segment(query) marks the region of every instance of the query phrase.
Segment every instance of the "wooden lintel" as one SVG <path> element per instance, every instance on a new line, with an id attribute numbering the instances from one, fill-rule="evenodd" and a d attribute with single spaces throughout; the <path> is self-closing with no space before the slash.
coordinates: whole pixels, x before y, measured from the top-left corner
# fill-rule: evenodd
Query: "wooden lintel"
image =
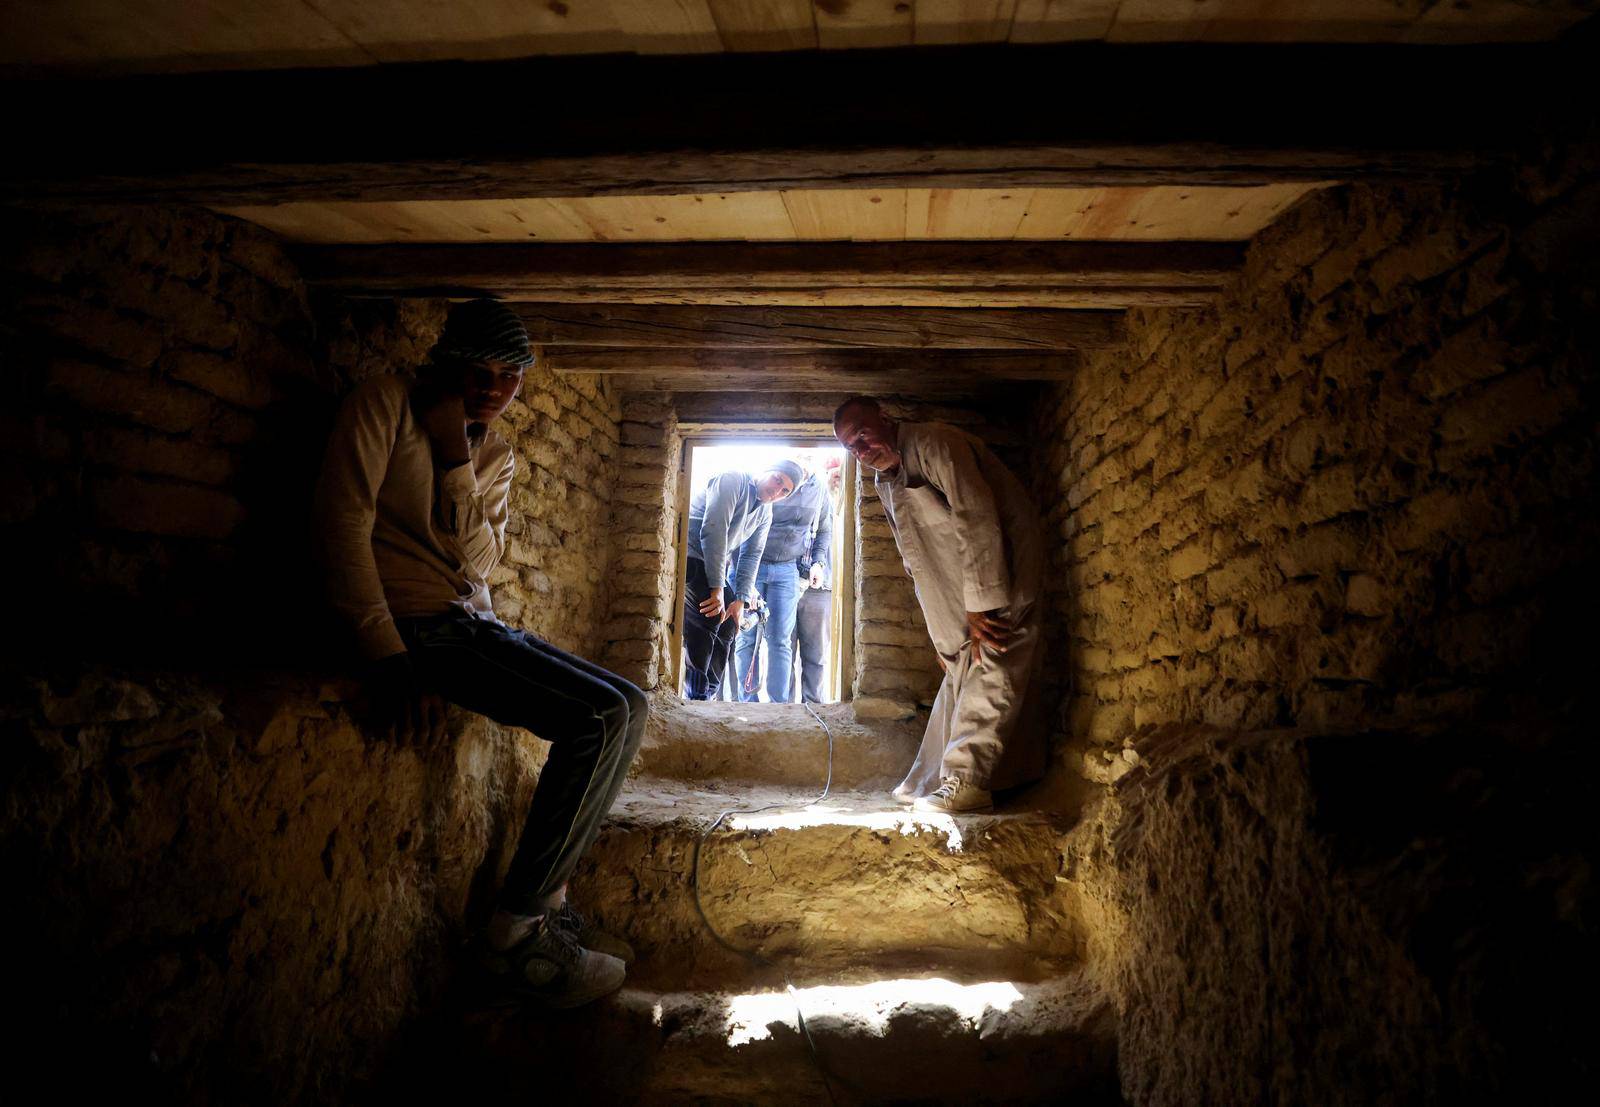
<path id="1" fill-rule="evenodd" d="M 806 307 L 905 307 L 951 309 L 1019 309 L 1116 311 L 1138 307 L 1199 307 L 1214 302 L 1217 289 L 1200 287 L 1112 287 L 1074 286 L 995 287 L 957 285 L 921 288 L 848 286 L 807 288 L 711 287 L 679 288 L 562 288 L 530 291 L 522 295 L 546 301 L 573 304 L 613 304 Z M 486 294 L 506 295 L 486 287 L 433 288 L 412 293 L 386 292 L 379 295 L 432 295 L 458 297 Z"/>
<path id="2" fill-rule="evenodd" d="M 329 247 L 299 252 L 309 282 L 350 295 L 496 295 L 510 300 L 703 304 L 878 305 L 993 307 L 1115 307 L 1206 303 L 1242 264 L 1243 245 L 1227 243 L 1047 243 L 1006 241 L 959 243 L 749 243 Z"/>
<path id="3" fill-rule="evenodd" d="M 966 376 L 938 376 L 909 379 L 903 374 L 869 373 L 847 378 L 781 374 L 757 375 L 709 372 L 693 376 L 648 373 L 611 375 L 606 378 L 617 392 L 660 392 L 819 393 L 840 397 L 854 393 L 865 393 L 885 396 L 898 395 L 980 398 L 988 402 L 1007 395 L 1023 396 L 1040 387 L 1039 382 L 1022 381 Z"/>
<path id="4" fill-rule="evenodd" d="M 89 198 L 241 205 L 298 201 L 458 199 L 699 193 L 804 188 L 1244 185 L 1446 173 L 1507 161 L 1527 139 L 1529 122 L 1584 101 L 1591 69 L 1582 51 L 1559 44 L 1470 47 L 1270 45 L 1018 45 L 666 57 L 546 57 L 498 62 L 401 64 L 359 68 L 78 80 L 9 81 L 12 98 L 29 106 L 10 119 L 0 194 L 33 200 Z M 225 120 L 198 139 L 183 125 L 201 103 Z"/>
<path id="5" fill-rule="evenodd" d="M 838 348 L 906 348 L 1052 350 L 1106 347 L 1120 338 L 1120 314 L 1106 311 L 943 309 L 919 308 L 851 308 L 719 307 L 676 305 L 522 303 L 515 306 L 534 342 L 544 345 L 679 348 L 749 348 L 799 350 Z"/>
<path id="6" fill-rule="evenodd" d="M 742 381 L 750 388 L 774 388 L 770 381 L 779 380 L 802 391 L 883 387 L 886 380 L 903 389 L 939 380 L 963 385 L 979 381 L 1043 381 L 1069 378 L 1078 361 L 1073 355 L 1061 353 L 988 352 L 901 350 L 727 350 L 567 347 L 542 347 L 541 362 L 554 372 L 639 377 L 678 382 L 677 387 L 694 388 L 710 380 Z"/>

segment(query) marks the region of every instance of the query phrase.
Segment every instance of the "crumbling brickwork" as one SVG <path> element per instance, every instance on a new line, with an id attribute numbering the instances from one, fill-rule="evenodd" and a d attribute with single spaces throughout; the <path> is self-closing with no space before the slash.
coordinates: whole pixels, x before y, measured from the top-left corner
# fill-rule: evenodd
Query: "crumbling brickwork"
<path id="1" fill-rule="evenodd" d="M 1116 746 L 1142 726 L 1185 721 L 1244 728 L 1407 721 L 1541 710 L 1547 703 L 1547 653 L 1568 627 L 1597 531 L 1587 498 L 1593 465 L 1592 360 L 1576 331 L 1593 312 L 1592 288 L 1570 282 L 1581 252 L 1561 237 L 1593 216 L 1592 184 L 1533 211 L 1531 196 L 1487 209 L 1477 191 L 1421 186 L 1336 188 L 1313 197 L 1253 243 L 1244 275 L 1214 311 L 1131 313 L 1129 346 L 1088 356 L 1080 375 L 1056 388 L 1039 421 L 1051 532 L 1058 538 L 1057 607 L 1071 690 L 1063 729 L 1075 738 Z"/>
<path id="2" fill-rule="evenodd" d="M 1312 198 L 1253 242 L 1244 274 L 1213 311 L 1134 313 L 1129 348 L 1093 355 L 1042 411 L 1038 438 L 1052 443 L 1039 472 L 1058 542 L 1058 608 L 1065 682 L 1063 776 L 1076 773 L 1110 785 L 1064 850 L 1064 880 L 1077 894 L 1118 1011 L 1122 1091 L 1133 1102 L 1443 1102 L 1557 1098 L 1584 1073 L 1592 1023 L 1552 994 L 1592 972 L 1594 885 L 1583 845 L 1596 776 L 1584 698 L 1594 604 L 1596 249 L 1600 196 L 1593 142 L 1556 148 L 1546 164 L 1451 185 L 1346 186 Z"/>
<path id="3" fill-rule="evenodd" d="M 443 320 L 443 303 L 310 303 L 294 266 L 268 234 L 197 210 L 50 213 L 8 210 L 0 352 L 15 394 L 3 417 L 4 539 L 28 566 L 5 641 L 3 858 L 12 882 L 8 930 L 27 953 L 14 993 L 39 1034 L 21 1047 L 47 1058 L 66 1043 L 71 1059 L 52 1072 L 119 1079 L 170 1100 L 282 1101 L 309 1094 L 331 1099 L 381 1061 L 399 1025 L 436 982 L 455 939 L 489 908 L 542 762 L 543 744 L 459 712 L 444 743 L 414 752 L 371 739 L 354 723 L 347 639 L 324 610 L 308 524 L 310 492 L 338 396 L 361 376 L 416 368 Z M 606 387 L 533 371 L 502 427 L 519 454 L 507 559 L 492 581 L 502 615 L 570 649 L 593 651 L 599 639 L 620 411 Z"/>
<path id="4" fill-rule="evenodd" d="M 641 394 L 627 398 L 623 408 L 619 480 L 611 517 L 614 549 L 610 619 L 605 623 L 602 663 L 647 690 L 670 683 L 673 675 L 667 671 L 674 606 L 676 524 L 679 510 L 676 478 L 684 445 L 676 432 L 676 410 L 665 396 Z"/>

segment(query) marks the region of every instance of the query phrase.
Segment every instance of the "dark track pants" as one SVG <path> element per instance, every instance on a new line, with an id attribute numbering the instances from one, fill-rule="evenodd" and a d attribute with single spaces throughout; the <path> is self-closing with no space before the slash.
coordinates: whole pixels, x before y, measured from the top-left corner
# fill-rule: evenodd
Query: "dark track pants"
<path id="1" fill-rule="evenodd" d="M 717 699 L 739 629 L 737 621 L 732 619 L 718 621 L 701 614 L 697 606 L 710 595 L 704 560 L 690 556 L 686 562 L 684 602 L 682 615 L 686 694 L 692 700 Z M 734 590 L 724 585 L 724 604 L 731 604 L 735 598 Z"/>
<path id="2" fill-rule="evenodd" d="M 601 667 L 521 631 L 459 612 L 437 616 L 396 620 L 421 677 L 447 700 L 506 725 L 523 727 L 553 744 L 550 756 L 541 772 L 500 900 L 501 908 L 519 915 L 538 915 L 559 905 L 561 891 L 618 795 L 644 732 L 649 701 L 638 687 Z"/>

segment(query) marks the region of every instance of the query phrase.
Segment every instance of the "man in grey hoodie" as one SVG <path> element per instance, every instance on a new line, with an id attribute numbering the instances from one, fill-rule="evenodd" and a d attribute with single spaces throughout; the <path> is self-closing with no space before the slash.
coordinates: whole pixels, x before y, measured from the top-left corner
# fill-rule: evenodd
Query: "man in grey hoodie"
<path id="1" fill-rule="evenodd" d="M 737 677 L 736 698 L 755 703 L 760 696 L 754 679 L 759 642 L 764 635 L 767 645 L 767 669 L 765 683 L 770 703 L 791 703 L 794 629 L 803 581 L 820 589 L 828 575 L 832 536 L 832 516 L 827 489 L 815 473 L 807 474 L 791 495 L 772 507 L 772 521 L 755 579 L 755 587 L 766 602 L 768 611 L 766 621 L 740 634 L 736 650 Z"/>
<path id="2" fill-rule="evenodd" d="M 687 698 L 697 700 L 717 698 L 744 607 L 755 599 L 755 577 L 772 519 L 770 505 L 789 496 L 804 475 L 798 464 L 784 460 L 757 476 L 736 470 L 714 476 L 692 499 L 689 517 L 683 616 L 683 643 Z M 733 588 L 727 586 L 728 572 L 735 551 L 740 551 Z"/>

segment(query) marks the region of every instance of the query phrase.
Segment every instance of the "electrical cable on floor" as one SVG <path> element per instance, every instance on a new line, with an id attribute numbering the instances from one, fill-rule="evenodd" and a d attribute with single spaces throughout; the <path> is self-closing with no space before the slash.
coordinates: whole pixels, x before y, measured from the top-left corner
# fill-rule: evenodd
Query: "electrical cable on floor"
<path id="1" fill-rule="evenodd" d="M 729 816 L 736 814 L 748 815 L 777 809 L 795 807 L 793 803 L 781 802 L 752 807 L 735 807 L 722 811 L 698 837 L 692 852 L 690 882 L 694 906 L 702 924 L 717 944 L 760 968 L 777 968 L 782 974 L 787 991 L 795 1003 L 798 1026 L 807 1044 L 812 1061 L 822 1079 L 830 1104 L 836 1104 L 831 1081 L 821 1059 L 799 1003 L 797 993 L 786 969 L 753 949 L 747 949 L 735 945 L 718 932 L 705 913 L 700 894 L 699 871 L 702 848 L 708 839 Z M 827 721 L 807 702 L 802 705 L 824 730 L 827 738 L 827 768 L 825 781 L 821 793 L 806 806 L 818 804 L 827 799 L 831 791 L 834 759 L 834 737 Z"/>

